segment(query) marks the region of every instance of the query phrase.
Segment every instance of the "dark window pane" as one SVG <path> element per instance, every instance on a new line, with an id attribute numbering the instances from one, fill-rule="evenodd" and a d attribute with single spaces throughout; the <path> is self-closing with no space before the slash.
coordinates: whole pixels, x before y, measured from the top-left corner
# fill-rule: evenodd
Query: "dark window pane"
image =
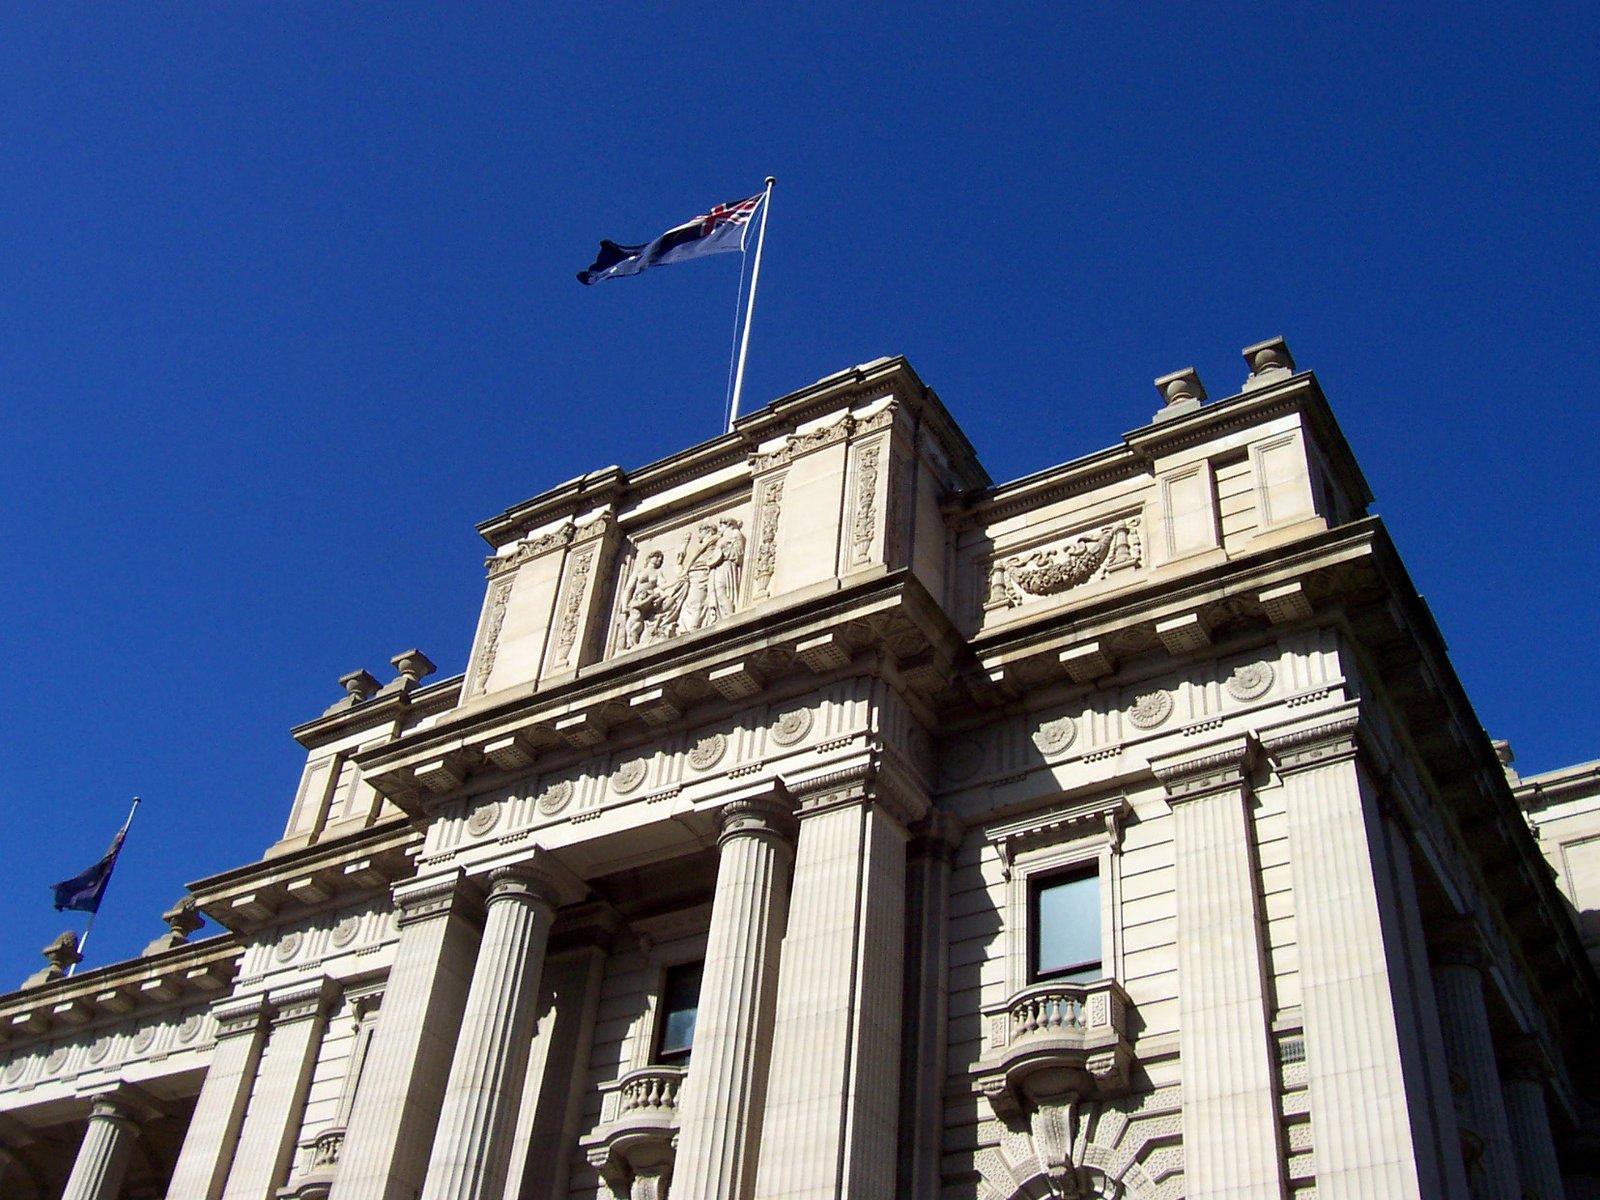
<path id="1" fill-rule="evenodd" d="M 672 967 L 667 971 L 663 987 L 659 1027 L 661 1031 L 658 1058 L 665 1060 L 686 1058 L 693 1044 L 703 964 L 696 962 Z"/>
<path id="2" fill-rule="evenodd" d="M 1095 979 L 1100 977 L 1101 939 L 1101 914 L 1098 874 L 1079 874 L 1049 878 L 1035 885 L 1033 914 L 1035 959 L 1034 972 L 1037 978 Z"/>

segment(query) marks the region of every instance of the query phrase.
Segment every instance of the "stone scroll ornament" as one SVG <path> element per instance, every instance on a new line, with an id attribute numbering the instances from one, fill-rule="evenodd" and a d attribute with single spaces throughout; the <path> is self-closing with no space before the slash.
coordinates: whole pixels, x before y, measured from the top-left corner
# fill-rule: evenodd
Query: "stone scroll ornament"
<path id="1" fill-rule="evenodd" d="M 651 548 L 637 561 L 623 586 L 617 650 L 625 651 L 661 642 L 685 633 L 707 628 L 737 612 L 747 542 L 740 519 L 725 516 L 716 521 L 704 521 L 685 534 L 672 566 L 668 567 L 664 550 Z"/>
<path id="2" fill-rule="evenodd" d="M 1061 594 L 1115 570 L 1141 565 L 1142 546 L 1139 534 L 1140 519 L 1135 516 L 1110 523 L 1092 532 L 1078 535 L 1059 545 L 997 560 L 991 568 L 989 604 L 1016 607 L 1028 600 Z"/>

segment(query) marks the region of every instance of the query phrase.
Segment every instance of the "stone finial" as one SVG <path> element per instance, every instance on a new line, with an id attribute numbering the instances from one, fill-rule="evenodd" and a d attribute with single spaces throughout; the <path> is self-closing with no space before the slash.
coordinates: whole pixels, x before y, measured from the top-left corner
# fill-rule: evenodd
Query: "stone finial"
<path id="1" fill-rule="evenodd" d="M 141 956 L 156 954 L 187 943 L 189 936 L 203 925 L 204 921 L 192 896 L 186 894 L 161 915 L 169 928 L 167 932 L 148 944 L 142 952 Z"/>
<path id="2" fill-rule="evenodd" d="M 1294 360 L 1283 337 L 1279 336 L 1244 348 L 1241 352 L 1250 371 L 1242 390 L 1246 391 L 1276 383 L 1291 376 L 1296 369 Z"/>
<path id="3" fill-rule="evenodd" d="M 1165 402 L 1165 407 L 1154 415 L 1154 422 L 1160 422 L 1183 416 L 1198 410 L 1207 398 L 1207 394 L 1195 369 L 1191 367 L 1174 372 L 1156 379 L 1153 384 Z"/>
<path id="4" fill-rule="evenodd" d="M 1520 783 L 1520 776 L 1513 766 L 1515 756 L 1510 741 L 1502 739 L 1493 739 L 1492 745 L 1509 784 L 1515 786 Z"/>
<path id="5" fill-rule="evenodd" d="M 383 687 L 381 694 L 386 695 L 398 692 L 407 693 L 414 689 L 422 679 L 434 673 L 437 669 L 436 665 L 418 649 L 412 648 L 393 656 L 390 661 L 398 673 L 395 679 Z"/>
<path id="6" fill-rule="evenodd" d="M 52 982 L 65 976 L 70 968 L 82 961 L 82 955 L 78 953 L 78 934 L 68 929 L 43 948 L 42 952 L 47 961 L 48 965 L 27 978 L 22 984 L 22 988 L 31 988 Z"/>
<path id="7" fill-rule="evenodd" d="M 340 685 L 345 688 L 347 695 L 327 709 L 325 715 L 352 708 L 364 702 L 378 692 L 380 685 L 377 679 L 364 669 L 360 669 L 341 676 L 338 681 Z"/>

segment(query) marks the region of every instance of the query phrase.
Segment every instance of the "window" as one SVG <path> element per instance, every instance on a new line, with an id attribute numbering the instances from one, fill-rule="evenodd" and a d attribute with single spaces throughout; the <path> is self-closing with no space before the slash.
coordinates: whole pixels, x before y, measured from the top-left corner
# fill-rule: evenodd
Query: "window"
<path id="1" fill-rule="evenodd" d="M 687 1064 L 694 1038 L 703 968 L 703 961 L 670 966 L 664 975 L 657 1021 L 657 1048 L 654 1061 L 669 1064 Z"/>
<path id="2" fill-rule="evenodd" d="M 1029 918 L 1029 975 L 1032 980 L 1088 981 L 1102 977 L 1102 914 L 1098 870 L 1082 870 L 1030 879 Z"/>

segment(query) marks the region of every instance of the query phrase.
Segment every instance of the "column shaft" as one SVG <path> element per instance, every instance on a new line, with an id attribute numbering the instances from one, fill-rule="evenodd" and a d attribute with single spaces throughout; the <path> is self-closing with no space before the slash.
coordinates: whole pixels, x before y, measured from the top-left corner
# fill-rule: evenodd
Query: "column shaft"
<path id="1" fill-rule="evenodd" d="M 802 816 L 778 994 L 773 1053 L 756 1194 L 764 1200 L 834 1200 L 890 1197 L 895 1189 L 905 878 L 905 830 L 875 803 L 852 802 Z"/>
<path id="2" fill-rule="evenodd" d="M 240 1128 L 256 1075 L 265 1034 L 263 997 L 256 996 L 240 1003 L 220 1005 L 217 1010 L 218 1032 L 212 1060 L 197 1100 L 167 1192 L 168 1200 L 218 1200 L 234 1158 Z"/>
<path id="3" fill-rule="evenodd" d="M 1355 762 L 1353 719 L 1319 742 L 1323 729 L 1267 740 L 1268 749 L 1278 756 L 1285 789 L 1318 1190 L 1321 1200 L 1432 1198 L 1438 1150 L 1418 1062 L 1424 1052 L 1396 1010 L 1414 994 L 1404 949 L 1398 900 L 1392 893 L 1387 872 L 1381 872 L 1383 830 L 1376 799 Z"/>
<path id="4" fill-rule="evenodd" d="M 1183 1122 L 1187 1195 L 1195 1200 L 1205 1197 L 1282 1200 L 1286 1184 L 1278 1106 L 1276 1072 L 1271 1044 L 1258 879 L 1253 850 L 1254 838 L 1242 783 L 1195 795 L 1182 794 L 1183 781 L 1158 770 L 1172 795 L 1175 866 Z"/>
<path id="5" fill-rule="evenodd" d="M 131 1114 L 113 1100 L 102 1098 L 94 1102 L 86 1130 L 75 1159 L 72 1171 L 61 1200 L 117 1200 L 138 1131 Z"/>
<path id="6" fill-rule="evenodd" d="M 787 917 L 788 873 L 793 851 L 785 835 L 790 818 L 780 805 L 751 803 L 731 806 L 724 812 L 720 859 L 691 1061 L 680 1099 L 680 1125 L 671 1190 L 674 1200 L 744 1200 L 753 1193 L 774 1015 L 780 942 Z"/>
<path id="7" fill-rule="evenodd" d="M 1434 967 L 1435 988 L 1446 1052 L 1453 1069 L 1465 1083 L 1461 1106 L 1463 1126 L 1478 1138 L 1482 1148 L 1468 1178 L 1474 1200 L 1520 1200 L 1520 1188 L 1512 1155 L 1509 1130 L 1480 970 L 1474 963 L 1452 959 L 1448 949 Z"/>
<path id="8" fill-rule="evenodd" d="M 1564 1191 L 1542 1084 L 1535 1078 L 1516 1076 L 1505 1080 L 1503 1086 L 1505 1106 L 1524 1195 L 1531 1200 L 1564 1200 Z"/>
<path id="9" fill-rule="evenodd" d="M 478 937 L 476 914 L 467 903 L 459 876 L 420 882 L 397 893 L 401 925 L 400 936 L 373 1039 L 353 1105 L 330 1200 L 414 1200 L 420 1190 L 469 985 Z"/>
<path id="10" fill-rule="evenodd" d="M 441 1107 L 422 1194 L 422 1200 L 498 1200 L 505 1186 L 519 1100 L 524 1084 L 546 945 L 556 907 L 532 873 L 510 868 L 493 874 L 484 930 Z"/>
<path id="11" fill-rule="evenodd" d="M 907 976 L 904 987 L 901 1126 L 898 1168 L 899 1187 L 910 1200 L 937 1200 L 942 1190 L 940 1166 L 944 1124 L 944 1088 L 948 1067 L 949 894 L 954 850 L 959 837 L 958 827 L 938 810 L 931 810 L 909 846 L 906 951 Z"/>
<path id="12" fill-rule="evenodd" d="M 285 1182 L 292 1160 L 312 1071 L 321 1045 L 330 988 L 326 980 L 271 1000 L 276 1013 L 238 1139 L 237 1148 L 222 1200 L 264 1200 Z"/>

